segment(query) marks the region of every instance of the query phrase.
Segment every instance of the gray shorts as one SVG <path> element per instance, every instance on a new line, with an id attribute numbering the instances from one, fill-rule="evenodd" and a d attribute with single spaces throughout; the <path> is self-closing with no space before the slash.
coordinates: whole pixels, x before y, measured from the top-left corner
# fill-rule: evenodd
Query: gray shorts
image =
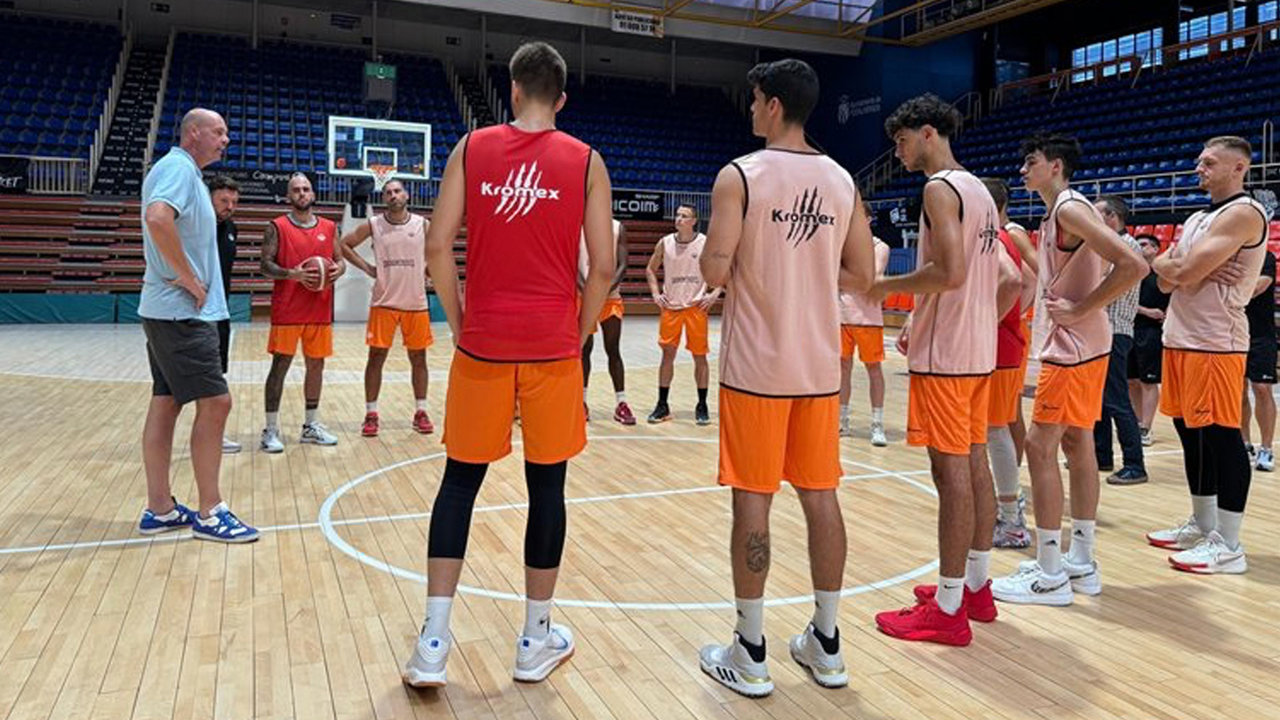
<path id="1" fill-rule="evenodd" d="M 143 319 L 142 324 L 147 340 L 147 350 L 153 381 L 153 396 L 172 396 L 179 405 L 198 399 L 226 394 L 229 390 L 220 363 L 220 339 L 215 325 L 199 320 L 161 320 Z"/>

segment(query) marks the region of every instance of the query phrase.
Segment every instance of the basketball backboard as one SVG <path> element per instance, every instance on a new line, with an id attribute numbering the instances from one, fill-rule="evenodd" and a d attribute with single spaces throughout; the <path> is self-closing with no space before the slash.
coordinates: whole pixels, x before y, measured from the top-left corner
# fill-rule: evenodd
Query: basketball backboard
<path id="1" fill-rule="evenodd" d="M 338 116 L 329 116 L 328 121 L 328 172 L 332 175 L 371 177 L 379 170 L 393 177 L 409 179 L 430 179 L 431 128 L 429 124 Z"/>

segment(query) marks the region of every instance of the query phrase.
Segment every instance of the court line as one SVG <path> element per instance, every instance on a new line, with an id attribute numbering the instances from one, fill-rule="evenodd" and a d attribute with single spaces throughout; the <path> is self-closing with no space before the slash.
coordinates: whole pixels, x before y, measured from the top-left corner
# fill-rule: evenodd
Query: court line
<path id="1" fill-rule="evenodd" d="M 52 551 L 69 551 L 191 540 L 190 535 L 181 531 L 149 537 L 138 537 L 106 540 L 0 548 L 0 555 L 10 555 Z M 566 498 L 566 505 L 599 503 L 616 500 L 634 499 L 722 491 L 728 489 L 721 486 L 698 487 L 576 498 Z M 333 526 L 368 525 L 430 518 L 430 512 L 409 513 L 331 520 Z M 262 533 L 308 530 L 321 528 L 321 522 L 311 522 L 268 526 L 257 528 Z M 512 503 L 500 505 L 476 507 L 474 513 L 485 513 L 527 508 L 527 503 Z M 889 473 L 867 473 L 847 476 L 842 479 L 870 479 L 889 476 Z M 432 456 L 424 456 L 402 464 L 409 464 L 443 457 L 443 452 Z M 383 469 L 389 471 L 403 465 L 398 463 Z M 916 474 L 925 474 L 929 471 L 910 471 Z"/>
<path id="2" fill-rule="evenodd" d="M 319 518 L 323 535 L 338 550 L 361 563 L 399 578 L 426 585 L 427 578 L 422 574 L 396 566 L 373 557 L 355 547 L 335 532 L 331 516 L 333 506 L 351 489 L 392 469 L 414 462 L 410 460 L 367 473 L 348 482 L 329 495 L 321 506 Z M 687 611 L 732 609 L 734 604 L 726 601 L 694 603 L 653 603 L 619 602 L 604 600 L 586 600 L 556 597 L 558 606 L 619 610 L 654 611 Z M 852 596 L 895 585 L 931 573 L 940 563 L 935 559 L 917 568 L 888 578 L 857 586 L 842 589 L 841 596 Z M 617 440 L 637 442 L 686 442 L 700 444 L 718 444 L 718 439 L 691 438 L 680 436 L 592 436 L 591 441 Z M 501 600 L 523 602 L 526 598 L 522 595 L 459 584 L 456 590 L 460 593 Z M 766 607 L 813 602 L 812 594 L 765 600 Z M 891 476 L 905 479 L 906 474 L 929 474 L 928 470 L 897 472 L 841 460 L 872 469 L 876 477 Z M 936 498 L 937 490 L 908 479 L 909 483 Z M 724 489 L 718 486 L 684 490 L 707 492 Z M 665 494 L 676 494 L 680 491 L 656 491 Z M 642 494 L 649 497 L 657 493 Z"/>
<path id="3" fill-rule="evenodd" d="M 172 533 L 155 536 L 0 548 L 0 556 L 55 551 L 70 551 L 191 540 L 191 536 L 178 530 Z M 712 492 L 726 490 L 721 485 L 704 487 L 672 489 L 640 493 L 627 493 L 566 499 L 566 504 L 585 504 L 609 501 Z M 930 470 L 892 471 L 842 459 L 842 461 L 874 472 L 842 476 L 841 480 L 861 480 L 888 477 L 896 477 L 920 488 L 929 487 L 912 479 L 908 476 L 928 475 Z M 430 518 L 430 512 L 421 512 L 332 520 L 328 522 L 333 526 L 363 525 Z M 267 526 L 258 528 L 263 533 L 317 529 L 322 528 L 322 522 L 313 522 Z M 380 469 L 384 473 L 407 465 L 441 458 L 445 453 L 436 453 L 403 461 Z M 527 502 L 478 507 L 473 512 L 482 513 L 527 508 Z M 1180 454 L 1181 450 L 1164 450 L 1144 453 L 1145 457 Z M 719 441 L 688 438 L 709 444 Z M 657 436 L 644 436 L 656 439 L 673 439 Z M 608 436 L 591 439 L 610 439 Z M 619 438 L 628 436 L 612 436 Z"/>

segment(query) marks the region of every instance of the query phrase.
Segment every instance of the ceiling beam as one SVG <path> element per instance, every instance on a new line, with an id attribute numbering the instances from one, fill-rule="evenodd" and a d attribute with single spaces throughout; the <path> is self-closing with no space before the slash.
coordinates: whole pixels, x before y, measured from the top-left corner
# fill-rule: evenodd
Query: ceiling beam
<path id="1" fill-rule="evenodd" d="M 791 5 L 781 9 L 777 9 L 782 0 L 774 6 L 774 10 L 769 14 L 755 22 L 756 26 L 761 27 L 765 26 L 774 20 L 785 16 L 815 1 L 816 0 L 798 0 Z"/>
<path id="2" fill-rule="evenodd" d="M 673 15 L 686 6 L 695 1 L 696 0 L 676 0 L 676 1 L 666 5 L 659 16 L 664 18 Z"/>

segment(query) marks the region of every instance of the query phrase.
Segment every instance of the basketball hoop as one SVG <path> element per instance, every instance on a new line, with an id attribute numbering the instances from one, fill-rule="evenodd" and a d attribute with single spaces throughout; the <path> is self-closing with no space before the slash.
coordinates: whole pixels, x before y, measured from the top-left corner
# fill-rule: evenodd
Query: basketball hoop
<path id="1" fill-rule="evenodd" d="M 397 169 L 395 165 L 373 164 L 369 164 L 368 171 L 373 175 L 375 191 L 380 193 L 387 182 L 391 180 Z"/>

